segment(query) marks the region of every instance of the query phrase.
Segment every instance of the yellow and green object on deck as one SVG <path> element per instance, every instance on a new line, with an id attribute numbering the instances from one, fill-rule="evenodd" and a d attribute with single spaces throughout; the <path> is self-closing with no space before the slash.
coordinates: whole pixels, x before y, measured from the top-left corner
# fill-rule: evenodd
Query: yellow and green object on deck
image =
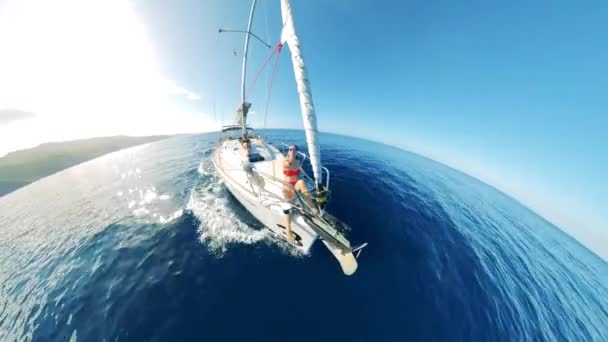
<path id="1" fill-rule="evenodd" d="M 324 208 L 328 200 L 328 192 L 326 188 L 318 184 L 316 193 L 317 195 L 315 199 L 316 204 L 321 208 Z"/>

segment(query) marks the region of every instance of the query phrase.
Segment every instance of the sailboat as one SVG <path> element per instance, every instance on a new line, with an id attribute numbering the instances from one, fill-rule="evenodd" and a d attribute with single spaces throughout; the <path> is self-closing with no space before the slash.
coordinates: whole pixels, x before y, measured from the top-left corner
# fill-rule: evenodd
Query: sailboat
<path id="1" fill-rule="evenodd" d="M 285 156 L 282 151 L 282 147 L 287 145 L 276 146 L 267 142 L 262 135 L 256 135 L 255 129 L 247 125 L 247 115 L 252 104 L 247 102 L 245 85 L 247 66 L 247 59 L 250 37 L 260 39 L 251 30 L 257 0 L 253 0 L 251 7 L 246 31 L 223 30 L 219 32 L 241 32 L 245 34 L 245 39 L 241 83 L 241 103 L 237 111 L 237 119 L 235 124 L 222 127 L 222 134 L 212 156 L 213 163 L 217 172 L 230 192 L 248 211 L 266 227 L 304 253 L 308 254 L 314 243 L 319 239 L 323 243 L 339 263 L 344 274 L 353 275 L 358 267 L 357 259 L 367 243 L 352 246 L 347 236 L 351 227 L 324 210 L 330 195 L 330 171 L 322 166 L 316 114 L 299 39 L 296 33 L 291 6 L 288 0 L 281 0 L 281 9 L 283 26 L 280 42 L 277 46 L 279 51 L 286 44 L 289 48 L 299 95 L 300 106 L 309 154 L 297 151 L 297 156 L 300 161 L 299 177 L 310 186 L 306 196 L 283 178 Z M 301 166 L 309 162 L 312 169 L 313 177 L 309 176 Z M 288 192 L 294 196 L 285 196 L 285 188 L 293 190 Z M 292 235 L 288 237 L 289 230 Z"/>

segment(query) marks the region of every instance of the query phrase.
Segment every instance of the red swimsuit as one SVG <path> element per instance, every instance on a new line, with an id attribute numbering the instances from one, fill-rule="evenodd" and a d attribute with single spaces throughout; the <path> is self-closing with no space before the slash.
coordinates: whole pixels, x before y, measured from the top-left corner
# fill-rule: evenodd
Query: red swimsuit
<path id="1" fill-rule="evenodd" d="M 283 172 L 285 176 L 293 177 L 297 177 L 300 173 L 300 169 L 295 170 L 285 169 L 284 168 Z M 289 181 L 289 182 L 293 187 L 297 183 L 297 179 L 294 181 Z"/>

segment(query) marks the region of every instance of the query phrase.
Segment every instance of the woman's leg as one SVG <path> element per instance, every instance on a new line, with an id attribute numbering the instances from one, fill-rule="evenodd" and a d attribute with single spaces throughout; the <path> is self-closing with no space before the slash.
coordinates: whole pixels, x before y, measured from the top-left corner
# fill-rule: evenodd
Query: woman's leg
<path id="1" fill-rule="evenodd" d="M 308 204 L 312 209 L 316 209 L 316 207 L 312 201 L 311 198 L 309 190 L 305 183 L 302 179 L 300 179 L 296 182 L 295 186 L 296 190 L 300 191 L 303 195 L 305 199 Z"/>
<path id="2" fill-rule="evenodd" d="M 292 200 L 296 195 L 292 187 L 287 185 L 284 185 L 283 188 L 283 195 L 285 200 L 288 201 Z"/>
<path id="3" fill-rule="evenodd" d="M 288 241 L 293 242 L 294 240 L 294 236 L 291 231 L 291 216 L 292 215 L 289 214 L 285 215 L 286 236 Z"/>
<path id="4" fill-rule="evenodd" d="M 287 240 L 291 242 L 295 241 L 294 240 L 294 236 L 291 232 L 291 211 L 290 213 L 285 215 L 285 223 Z M 295 195 L 294 191 L 293 190 L 290 186 L 285 185 L 283 188 L 283 192 L 284 198 L 288 201 L 290 201 Z"/>

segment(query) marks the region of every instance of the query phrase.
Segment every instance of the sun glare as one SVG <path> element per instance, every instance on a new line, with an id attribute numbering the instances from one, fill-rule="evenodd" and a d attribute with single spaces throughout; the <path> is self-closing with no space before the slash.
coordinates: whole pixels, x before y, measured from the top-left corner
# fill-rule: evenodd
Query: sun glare
<path id="1" fill-rule="evenodd" d="M 1 150 L 55 140 L 64 140 L 95 136 L 121 134 L 140 135 L 209 130 L 213 124 L 209 117 L 178 103 L 199 100 L 198 95 L 184 89 L 161 75 L 159 62 L 153 45 L 136 13 L 132 3 L 119 0 L 89 1 L 68 0 L 46 1 L 19 0 L 6 3 L 0 10 L 0 108 L 16 108 L 34 113 L 35 117 L 0 127 Z"/>

